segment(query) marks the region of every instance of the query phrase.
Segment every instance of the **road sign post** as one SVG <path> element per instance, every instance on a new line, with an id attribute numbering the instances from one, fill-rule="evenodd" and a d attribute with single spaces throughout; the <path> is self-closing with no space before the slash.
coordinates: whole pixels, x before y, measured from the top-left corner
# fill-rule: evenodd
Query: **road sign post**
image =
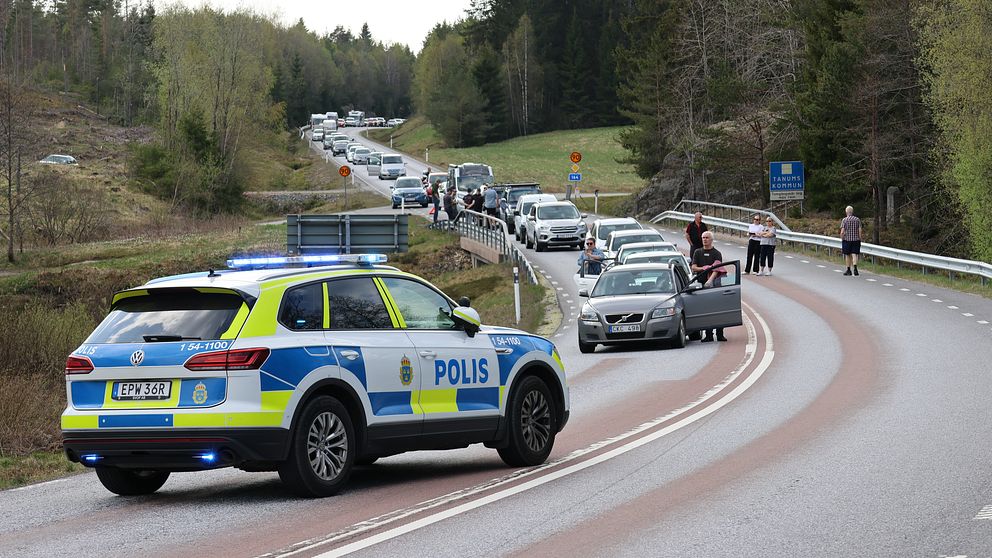
<path id="1" fill-rule="evenodd" d="M 351 170 L 348 165 L 344 165 L 339 168 L 339 173 L 342 178 L 344 189 L 344 210 L 348 212 L 348 176 L 351 175 Z"/>
<path id="2" fill-rule="evenodd" d="M 594 192 L 594 214 L 598 215 L 598 205 L 599 189 L 595 189 Z"/>
<path id="3" fill-rule="evenodd" d="M 769 173 L 770 201 L 804 201 L 804 166 L 802 161 L 788 161 L 786 162 L 769 162 Z"/>
<path id="4" fill-rule="evenodd" d="M 573 192 L 577 194 L 578 190 L 578 183 L 581 179 L 578 163 L 583 159 L 581 153 L 577 151 L 572 151 L 569 156 L 569 159 L 572 163 L 568 177 L 568 184 L 566 188 L 566 200 L 571 200 Z"/>
<path id="5" fill-rule="evenodd" d="M 514 297 L 515 297 L 515 311 L 516 323 L 519 324 L 521 317 L 520 287 L 519 284 L 519 268 L 515 266 L 513 269 Z"/>

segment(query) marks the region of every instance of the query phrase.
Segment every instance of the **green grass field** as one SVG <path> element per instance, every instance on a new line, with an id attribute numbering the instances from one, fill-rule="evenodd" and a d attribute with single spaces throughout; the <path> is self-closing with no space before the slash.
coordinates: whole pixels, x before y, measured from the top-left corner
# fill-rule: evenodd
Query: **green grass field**
<path id="1" fill-rule="evenodd" d="M 635 174 L 633 166 L 617 162 L 628 154 L 616 140 L 622 127 L 613 127 L 558 131 L 523 137 L 477 147 L 456 149 L 444 147 L 443 142 L 424 117 L 415 117 L 393 130 L 372 130 L 368 136 L 387 145 L 392 134 L 394 148 L 403 151 L 423 161 L 425 149 L 429 149 L 430 162 L 443 167 L 450 163 L 477 162 L 487 163 L 493 167 L 497 182 L 537 181 L 548 192 L 564 192 L 571 169 L 570 152 L 577 151 L 583 155 L 578 169 L 582 175 L 581 188 L 584 193 L 598 189 L 602 192 L 636 192 L 645 185 L 645 181 Z"/>

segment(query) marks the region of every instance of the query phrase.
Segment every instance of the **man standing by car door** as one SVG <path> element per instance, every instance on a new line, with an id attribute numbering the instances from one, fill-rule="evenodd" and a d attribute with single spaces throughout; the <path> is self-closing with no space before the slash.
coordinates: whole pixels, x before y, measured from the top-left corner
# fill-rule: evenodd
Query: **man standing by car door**
<path id="1" fill-rule="evenodd" d="M 721 263 L 723 257 L 720 251 L 713 246 L 713 236 L 711 232 L 707 231 L 701 234 L 702 247 L 692 252 L 691 270 L 696 273 L 707 273 L 704 283 L 704 287 L 720 286 L 720 270 L 709 271 L 711 266 Z M 723 342 L 727 341 L 723 328 L 716 328 L 715 340 Z M 714 338 L 711 330 L 705 330 L 702 342 L 711 342 Z M 701 219 L 701 215 L 697 212 L 697 221 Z"/>

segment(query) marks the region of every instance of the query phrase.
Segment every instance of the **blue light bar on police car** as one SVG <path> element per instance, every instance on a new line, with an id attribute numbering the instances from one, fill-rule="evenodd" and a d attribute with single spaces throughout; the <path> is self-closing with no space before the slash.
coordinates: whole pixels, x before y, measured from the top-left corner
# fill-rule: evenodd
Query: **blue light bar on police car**
<path id="1" fill-rule="evenodd" d="M 232 269 L 260 269 L 299 266 L 305 267 L 322 265 L 349 264 L 372 265 L 386 263 L 387 257 L 382 254 L 311 254 L 296 256 L 272 256 L 237 258 L 227 260 L 227 266 Z"/>

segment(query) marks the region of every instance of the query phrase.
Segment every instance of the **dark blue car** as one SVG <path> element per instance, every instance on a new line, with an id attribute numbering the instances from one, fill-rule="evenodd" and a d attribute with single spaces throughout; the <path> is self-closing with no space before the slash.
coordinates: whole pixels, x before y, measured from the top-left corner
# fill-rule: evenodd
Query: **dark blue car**
<path id="1" fill-rule="evenodd" d="M 425 191 L 421 186 L 415 187 L 406 187 L 394 189 L 392 193 L 392 207 L 395 209 L 404 205 L 408 206 L 418 204 L 422 207 L 427 207 L 430 201 Z"/>

